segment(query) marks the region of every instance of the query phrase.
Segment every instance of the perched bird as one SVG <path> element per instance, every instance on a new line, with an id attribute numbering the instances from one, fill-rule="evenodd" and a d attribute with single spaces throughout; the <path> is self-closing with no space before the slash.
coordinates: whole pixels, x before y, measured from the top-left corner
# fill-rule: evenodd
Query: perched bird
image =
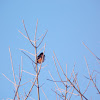
<path id="1" fill-rule="evenodd" d="M 44 62 L 45 56 L 43 52 L 39 54 L 37 58 L 37 63 L 42 64 L 40 63 Z"/>

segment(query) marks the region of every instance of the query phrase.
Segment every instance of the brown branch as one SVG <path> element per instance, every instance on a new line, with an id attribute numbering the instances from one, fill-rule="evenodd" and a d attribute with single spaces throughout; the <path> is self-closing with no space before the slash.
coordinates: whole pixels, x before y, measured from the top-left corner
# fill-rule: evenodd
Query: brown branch
<path id="1" fill-rule="evenodd" d="M 84 95 L 87 90 L 90 84 L 90 79 L 89 82 L 84 92 L 83 93 Z"/>
<path id="2" fill-rule="evenodd" d="M 15 94 L 14 99 L 15 100 L 16 96 L 18 92 L 18 88 L 19 89 L 22 77 L 23 64 L 22 55 L 21 58 L 21 76 L 20 73 L 20 65 L 19 68 L 19 83 L 16 90 Z M 20 98 L 18 99 L 20 100 Z"/>
<path id="3" fill-rule="evenodd" d="M 79 91 L 71 81 L 67 78 L 67 79 L 76 91 L 81 95 L 87 100 L 89 100 Z"/>
<path id="4" fill-rule="evenodd" d="M 67 92 L 67 87 L 68 89 L 67 82 L 67 63 L 66 65 L 66 82 L 65 91 L 66 89 L 65 94 L 65 100 L 66 100 Z"/>
<path id="5" fill-rule="evenodd" d="M 43 35 L 43 34 L 36 40 L 37 42 Z"/>
<path id="6" fill-rule="evenodd" d="M 35 62 L 30 58 L 32 57 L 30 57 L 25 53 L 22 51 L 21 52 L 27 56 L 34 64 Z"/>
<path id="7" fill-rule="evenodd" d="M 84 56 L 86 64 L 88 71 L 90 79 L 92 82 L 94 86 L 100 95 L 100 92 L 98 88 L 93 80 L 91 75 L 90 72 L 87 61 L 85 57 Z"/>
<path id="8" fill-rule="evenodd" d="M 24 51 L 28 53 L 33 56 L 35 56 L 35 55 L 26 50 L 22 49 L 20 49 L 18 50 Z"/>
<path id="9" fill-rule="evenodd" d="M 33 86 L 34 86 L 39 74 L 41 69 L 41 65 L 39 69 L 39 70 L 33 83 L 31 87 L 31 88 L 26 96 L 25 100 L 28 98 L 33 88 Z"/>
<path id="10" fill-rule="evenodd" d="M 36 33 L 37 33 L 38 19 L 37 18 L 36 29 L 35 29 L 35 37 L 34 37 L 34 40 L 36 42 Z M 35 43 L 34 43 L 35 44 Z M 36 45 L 35 46 L 36 46 Z"/>
<path id="11" fill-rule="evenodd" d="M 24 22 L 24 21 L 23 19 L 23 23 L 25 31 L 27 35 L 28 39 L 33 47 L 35 47 L 31 41 L 27 32 Z"/>
<path id="12" fill-rule="evenodd" d="M 6 75 L 2 73 L 3 76 L 9 81 L 15 85 L 17 85 L 9 79 Z"/>
<path id="13" fill-rule="evenodd" d="M 48 100 L 48 99 L 45 93 L 42 88 L 41 86 L 41 89 L 46 99 Z"/>
<path id="14" fill-rule="evenodd" d="M 33 74 L 24 70 L 22 70 L 22 71 L 31 75 L 35 76 L 37 76 Z"/>
<path id="15" fill-rule="evenodd" d="M 37 56 L 39 54 L 41 50 L 45 48 L 46 44 L 45 42 L 45 45 L 38 51 Z"/>
<path id="16" fill-rule="evenodd" d="M 18 29 L 19 33 L 20 33 L 27 39 L 29 40 L 28 37 L 27 37 L 19 30 Z M 34 43 L 34 41 L 30 40 L 30 41 Z"/>
<path id="17" fill-rule="evenodd" d="M 61 70 L 65 76 L 66 76 L 66 75 L 63 70 L 56 56 L 54 52 L 53 52 L 57 62 L 58 62 L 58 64 Z"/>
<path id="18" fill-rule="evenodd" d="M 34 41 L 35 51 L 35 64 L 37 79 L 36 77 L 37 85 L 37 90 L 38 96 L 38 100 L 40 100 L 39 85 L 38 76 L 38 72 L 37 59 L 37 50 L 36 41 L 37 43 L 36 38 L 37 28 L 38 22 L 38 18 L 37 21 L 36 27 L 34 40 L 35 42 Z"/>
<path id="19" fill-rule="evenodd" d="M 65 82 L 63 82 L 58 70 L 54 57 L 53 58 L 54 62 L 58 75 L 61 81 L 65 87 L 66 87 L 64 83 Z"/>
<path id="20" fill-rule="evenodd" d="M 57 92 L 56 94 L 56 100 L 57 100 Z M 55 90 L 56 92 L 56 88 L 55 86 Z"/>
<path id="21" fill-rule="evenodd" d="M 56 82 L 50 72 L 49 70 L 49 73 L 55 84 L 58 89 L 63 96 L 64 96 L 60 90 Z"/>
<path id="22" fill-rule="evenodd" d="M 21 75 L 20 76 L 18 85 L 15 93 L 14 100 L 15 100 L 16 96 L 18 92 L 18 88 L 19 89 L 22 77 L 22 66 L 21 69 Z M 19 71 L 19 73 L 20 73 L 20 72 Z"/>
<path id="23" fill-rule="evenodd" d="M 55 81 L 48 79 L 47 80 L 54 82 L 63 82 L 61 81 Z M 67 81 L 62 81 L 65 82 Z"/>
<path id="24" fill-rule="evenodd" d="M 84 99 L 89 100 L 80 92 L 70 80 L 68 77 L 66 77 L 66 74 L 64 72 L 56 56 L 54 52 L 54 55 L 59 65 L 59 66 L 61 69 L 64 75 L 65 76 L 69 82 L 78 93 L 84 97 L 82 98 L 86 98 Z"/>
<path id="25" fill-rule="evenodd" d="M 77 78 L 77 73 L 76 75 L 74 71 L 75 81 L 76 79 L 76 84 L 78 88 L 79 92 L 80 90 L 80 89 Z M 83 100 L 82 95 L 80 93 L 81 100 Z"/>
<path id="26" fill-rule="evenodd" d="M 57 94 L 61 99 L 66 100 L 62 98 L 64 97 L 55 91 L 51 89 L 51 90 Z"/>
<path id="27" fill-rule="evenodd" d="M 85 47 L 91 52 L 94 57 L 96 57 L 97 60 L 100 65 L 100 61 L 99 63 L 100 59 L 100 58 L 98 58 L 87 46 L 83 43 L 85 42 L 82 42 Z"/>
<path id="28" fill-rule="evenodd" d="M 46 35 L 48 31 L 49 30 L 47 30 L 43 37 L 41 41 L 37 47 L 38 48 L 44 39 L 44 38 Z"/>
<path id="29" fill-rule="evenodd" d="M 73 94 L 74 90 L 74 87 L 72 91 L 72 92 L 69 98 L 69 100 L 70 100 Z"/>
<path id="30" fill-rule="evenodd" d="M 15 85 L 14 83 L 15 89 L 16 91 L 17 89 L 17 88 L 15 76 L 13 64 L 11 53 L 10 47 L 9 46 L 9 50 L 11 62 L 13 74 Z M 19 97 L 19 95 L 17 91 L 17 96 L 18 100 L 20 100 Z"/>
<path id="31" fill-rule="evenodd" d="M 39 69 L 40 70 L 36 70 L 36 77 L 31 87 L 31 88 L 26 96 L 25 100 L 28 98 L 33 88 L 33 85 L 34 87 L 36 80 L 37 82 L 38 76 L 39 75 L 41 68 L 42 64 L 41 62 Z M 40 99 L 39 93 L 39 89 L 38 92 L 38 100 Z M 38 52 L 35 53 L 36 59 L 37 57 L 36 53 L 37 55 L 37 53 Z M 37 67 L 37 63 L 34 63 L 36 64 L 36 68 Z M 39 86 L 37 85 L 38 90 L 39 88 Z M 44 47 L 44 51 L 45 53 L 45 49 Z M 36 62 L 37 62 L 37 58 L 36 60 Z M 34 49 L 36 50 L 36 48 Z M 35 46 L 36 46 L 36 45 L 35 44 Z M 38 72 L 37 73 L 37 71 L 38 71 Z"/>

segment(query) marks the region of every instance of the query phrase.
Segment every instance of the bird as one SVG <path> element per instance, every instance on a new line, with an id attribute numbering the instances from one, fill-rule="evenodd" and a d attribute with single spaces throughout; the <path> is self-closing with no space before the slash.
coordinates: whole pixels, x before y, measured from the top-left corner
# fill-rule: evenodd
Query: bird
<path id="1" fill-rule="evenodd" d="M 44 62 L 45 56 L 43 52 L 42 52 L 38 55 L 37 59 L 37 63 L 42 64 L 40 63 Z"/>

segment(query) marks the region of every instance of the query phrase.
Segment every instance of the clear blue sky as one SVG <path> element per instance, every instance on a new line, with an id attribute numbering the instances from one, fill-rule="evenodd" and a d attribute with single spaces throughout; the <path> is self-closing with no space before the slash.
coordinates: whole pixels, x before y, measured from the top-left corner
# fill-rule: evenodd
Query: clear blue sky
<path id="1" fill-rule="evenodd" d="M 14 67 L 16 71 L 16 76 L 18 71 L 18 67 L 21 61 L 20 62 L 20 57 L 23 56 L 23 64 L 24 70 L 31 71 L 32 73 L 31 63 L 19 50 L 19 48 L 25 49 L 33 53 L 34 53 L 34 49 L 30 44 L 18 31 L 19 30 L 23 32 L 25 34 L 24 28 L 22 22 L 23 19 L 27 28 L 27 30 L 32 40 L 33 38 L 34 40 L 34 35 L 36 23 L 38 18 L 38 28 L 37 37 L 38 37 L 43 34 L 47 30 L 49 31 L 48 32 L 45 38 L 41 47 L 46 43 L 46 52 L 45 50 L 46 59 L 43 65 L 48 65 L 46 68 L 41 71 L 42 79 L 40 76 L 40 85 L 44 83 L 46 84 L 42 87 L 47 95 L 49 100 L 55 100 L 56 96 L 55 95 L 51 90 L 51 89 L 55 89 L 55 84 L 46 80 L 47 78 L 51 79 L 50 74 L 49 76 L 48 70 L 51 72 L 55 79 L 59 79 L 58 78 L 52 57 L 53 55 L 53 51 L 55 51 L 56 55 L 60 62 L 64 70 L 67 63 L 68 67 L 68 74 L 69 78 L 75 62 L 76 66 L 75 71 L 78 72 L 79 83 L 82 91 L 83 91 L 87 84 L 86 82 L 87 80 L 83 76 L 83 75 L 88 76 L 88 73 L 86 68 L 86 64 L 84 58 L 85 55 L 86 57 L 91 71 L 94 69 L 100 71 L 100 66 L 97 62 L 96 60 L 90 52 L 86 49 L 82 43 L 82 40 L 99 58 L 100 56 L 100 1 L 98 0 L 49 0 L 51 1 L 44 0 L 38 1 L 40 0 L 15 0 L 17 1 L 11 0 L 0 0 L 0 47 L 1 45 L 0 52 L 0 62 L 1 60 L 0 67 L 0 99 L 12 98 L 14 94 L 14 89 L 13 85 L 1 74 L 3 73 L 6 75 L 13 81 L 11 64 L 10 61 L 9 51 L 8 47 L 10 46 L 12 54 L 13 59 Z M 85 95 L 88 98 L 99 100 L 100 97 L 95 89 L 91 83 L 89 90 Z M 45 100 L 43 93 L 41 93 L 41 100 Z M 78 98 L 74 98 L 74 100 L 80 100 L 79 96 Z M 30 79 L 30 75 L 27 79 L 28 80 Z M 100 90 L 100 83 L 98 86 Z M 24 73 L 23 77 L 26 74 Z M 36 95 L 37 93 L 33 92 Z M 32 96 L 36 99 L 36 97 Z"/>

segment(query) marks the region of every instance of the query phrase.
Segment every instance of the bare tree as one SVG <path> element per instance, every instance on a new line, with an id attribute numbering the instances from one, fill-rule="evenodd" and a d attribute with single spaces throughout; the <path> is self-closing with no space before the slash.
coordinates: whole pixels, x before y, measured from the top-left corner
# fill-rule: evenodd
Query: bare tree
<path id="1" fill-rule="evenodd" d="M 86 79 L 89 79 L 89 83 L 87 80 L 88 84 L 83 92 L 81 91 L 81 87 L 79 86 L 78 77 L 77 79 L 78 73 L 75 73 L 74 68 L 75 70 L 75 64 L 71 74 L 70 78 L 68 78 L 67 71 L 67 63 L 66 66 L 66 73 L 64 68 L 64 71 L 58 60 L 54 52 L 53 60 L 56 68 L 56 69 L 58 76 L 60 80 L 60 81 L 54 79 L 54 78 L 50 72 L 49 70 L 50 77 L 51 75 L 52 80 L 48 79 L 50 81 L 54 83 L 55 83 L 56 86 L 54 91 L 54 89 L 51 90 L 56 94 L 56 100 L 57 100 L 57 96 L 63 100 L 71 100 L 71 97 L 74 96 L 80 96 L 80 99 L 83 100 L 83 99 L 88 100 L 87 95 L 85 97 L 85 93 L 87 92 L 91 82 L 92 82 L 94 86 L 98 93 L 99 95 L 100 93 L 100 91 L 97 85 L 96 80 L 97 80 L 96 75 L 93 77 L 94 72 L 98 73 L 99 75 L 100 73 L 100 72 L 95 70 L 94 69 L 91 75 L 86 58 L 85 56 L 85 60 L 88 71 L 89 75 L 89 78 L 85 76 Z M 100 60 L 87 46 L 83 43 L 85 47 L 89 50 L 96 59 L 100 65 Z M 64 89 L 60 87 L 64 87 L 66 89 Z M 62 76 L 66 77 L 63 79 Z M 58 85 L 59 83 L 60 85 L 60 86 Z"/>
<path id="2" fill-rule="evenodd" d="M 23 96 L 24 98 L 24 100 L 26 100 L 30 97 L 30 93 L 31 93 L 34 86 L 36 85 L 37 88 L 38 100 L 40 100 L 40 92 L 39 88 L 40 90 L 39 83 L 39 74 L 41 70 L 42 62 L 44 58 L 42 56 L 40 64 L 38 64 L 37 57 L 42 50 L 43 52 L 43 56 L 44 56 L 46 43 L 40 50 L 37 50 L 39 46 L 40 46 L 44 39 L 47 33 L 47 30 L 44 35 L 40 36 L 37 40 L 36 36 L 37 32 L 38 20 L 37 21 L 35 32 L 35 34 L 34 41 L 30 39 L 30 38 L 25 26 L 24 20 L 22 21 L 23 23 L 26 34 L 25 36 L 21 31 L 19 31 L 27 40 L 28 38 L 28 40 L 33 47 L 35 51 L 34 54 L 33 54 L 26 50 L 22 49 L 20 49 L 23 54 L 24 54 L 32 61 L 33 69 L 36 74 L 36 75 L 34 74 L 35 77 L 33 82 L 32 83 L 32 87 L 31 85 L 29 92 L 28 90 L 27 95 L 25 91 L 25 95 Z M 20 71 L 20 65 L 19 68 L 19 82 L 16 82 L 15 72 L 14 70 L 12 58 L 11 53 L 10 46 L 9 48 L 10 56 L 12 68 L 14 80 L 14 82 L 9 79 L 5 74 L 3 74 L 13 85 L 14 83 L 15 90 L 15 94 L 13 100 L 17 99 L 16 98 L 16 96 L 18 100 L 22 99 L 20 95 L 19 96 L 20 92 L 19 94 L 19 88 L 25 84 L 27 84 L 27 82 L 23 84 L 21 84 L 22 78 L 22 72 L 26 72 L 27 73 L 33 75 L 33 73 L 30 73 L 24 70 L 23 69 L 22 56 L 21 59 L 21 74 Z M 30 54 L 35 57 L 35 61 L 28 55 L 29 54 Z M 39 40 L 41 39 L 40 43 L 38 45 L 37 42 Z M 46 96 L 43 90 L 42 88 L 42 90 L 43 92 L 45 96 Z M 29 53 L 27 54 L 25 53 Z"/>
<path id="3" fill-rule="evenodd" d="M 24 49 L 20 49 L 23 54 L 31 61 L 33 69 L 33 73 L 27 72 L 29 71 L 24 70 L 23 65 L 23 60 L 21 55 L 21 65 L 19 65 L 19 75 L 18 79 L 19 79 L 17 82 L 15 72 L 12 59 L 12 56 L 11 51 L 9 46 L 9 49 L 10 57 L 12 69 L 13 75 L 14 80 L 13 81 L 9 79 L 6 75 L 2 73 L 5 78 L 14 85 L 15 90 L 13 98 L 8 98 L 8 100 L 27 100 L 29 98 L 33 100 L 34 100 L 31 96 L 33 88 L 35 85 L 37 88 L 37 96 L 38 100 L 40 100 L 40 89 L 41 89 L 46 99 L 48 100 L 48 98 L 43 90 L 42 85 L 40 88 L 39 79 L 39 75 L 41 71 L 42 67 L 42 63 L 44 60 L 45 54 L 44 56 L 46 43 L 41 49 L 38 50 L 39 47 L 42 43 L 48 31 L 46 31 L 44 35 L 42 34 L 38 39 L 37 37 L 37 33 L 38 19 L 37 22 L 35 31 L 34 40 L 31 40 L 30 36 L 29 35 L 25 26 L 24 20 L 22 20 L 26 35 L 24 35 L 20 30 L 19 33 L 20 33 L 26 38 L 34 49 L 34 53 L 29 52 L 29 51 Z M 51 89 L 56 95 L 56 100 L 60 99 L 65 100 L 71 100 L 72 98 L 72 96 L 77 96 L 81 99 L 79 100 L 88 100 L 87 95 L 85 93 L 87 92 L 91 82 L 93 83 L 94 87 L 97 91 L 100 96 L 100 90 L 97 85 L 96 81 L 97 79 L 96 75 L 92 75 L 96 72 L 98 74 L 100 74 L 100 72 L 95 70 L 93 70 L 91 74 L 87 61 L 86 57 L 83 58 L 85 58 L 86 66 L 88 71 L 89 77 L 87 76 L 84 77 L 90 81 L 88 83 L 83 92 L 81 89 L 81 85 L 80 87 L 79 82 L 77 75 L 78 76 L 79 73 L 77 72 L 75 72 L 75 64 L 73 69 L 70 76 L 68 76 L 67 69 L 67 63 L 65 66 L 66 70 L 65 68 L 64 70 L 60 63 L 55 53 L 53 51 L 53 59 L 56 70 L 59 80 L 55 80 L 50 71 L 49 72 L 50 75 L 52 79 L 46 79 L 50 82 L 49 83 L 53 82 L 55 85 L 55 89 Z M 22 84 L 22 73 L 24 72 L 34 76 L 34 78 L 33 80 L 31 79 L 28 81 Z M 24 91 L 24 95 L 21 93 L 20 92 L 19 88 L 27 84 L 29 82 L 33 83 L 28 91 Z M 99 64 L 100 64 L 100 59 L 83 43 L 83 44 L 90 52 L 96 59 Z M 39 55 L 42 50 L 42 55 L 40 60 L 38 55 Z M 29 56 L 31 55 L 36 59 L 34 60 Z M 41 41 L 38 43 L 39 39 Z M 44 67 L 47 65 L 43 66 Z M 59 85 L 60 83 L 60 87 Z M 62 78 L 63 77 L 65 78 Z"/>

